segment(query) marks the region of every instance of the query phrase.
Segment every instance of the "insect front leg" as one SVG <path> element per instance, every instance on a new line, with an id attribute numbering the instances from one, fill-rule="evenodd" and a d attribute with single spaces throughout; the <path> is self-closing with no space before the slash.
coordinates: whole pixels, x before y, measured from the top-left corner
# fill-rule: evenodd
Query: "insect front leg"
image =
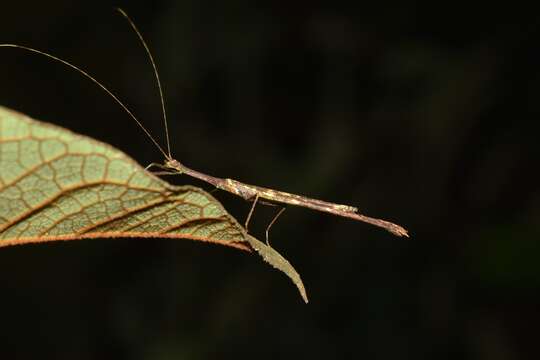
<path id="1" fill-rule="evenodd" d="M 177 175 L 180 173 L 176 171 L 175 171 L 169 167 L 162 164 L 156 163 L 152 163 L 145 167 L 145 171 L 151 172 L 154 175 Z M 162 171 L 152 171 L 150 170 L 153 167 L 158 168 Z"/>
<path id="2" fill-rule="evenodd" d="M 149 165 L 144 168 L 146 169 L 144 170 L 149 171 L 150 168 L 155 167 L 156 167 L 163 170 L 163 169 L 167 169 L 166 167 L 159 163 L 150 163 Z"/>
<path id="3" fill-rule="evenodd" d="M 152 171 L 150 172 L 154 175 L 178 175 L 178 173 L 177 172 L 169 171 L 155 171 L 157 172 Z"/>

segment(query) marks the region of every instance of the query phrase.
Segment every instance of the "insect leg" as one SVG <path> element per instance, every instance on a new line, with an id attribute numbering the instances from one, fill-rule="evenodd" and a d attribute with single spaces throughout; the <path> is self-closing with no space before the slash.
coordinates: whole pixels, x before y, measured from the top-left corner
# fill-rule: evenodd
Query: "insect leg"
<path id="1" fill-rule="evenodd" d="M 156 172 L 152 171 L 150 172 L 154 175 L 178 175 L 178 172 L 166 171 L 158 171 Z"/>
<path id="2" fill-rule="evenodd" d="M 163 169 L 167 168 L 162 165 L 163 164 L 157 163 L 150 163 L 149 165 L 145 167 L 145 169 L 147 172 L 150 168 L 155 167 L 162 169 Z"/>
<path id="3" fill-rule="evenodd" d="M 284 207 L 281 207 L 281 208 L 277 213 L 269 224 L 266 229 L 266 244 L 271 247 L 270 243 L 269 242 L 269 231 L 272 225 L 276 222 L 278 218 L 286 209 L 285 205 Z"/>
<path id="4" fill-rule="evenodd" d="M 259 198 L 259 196 L 260 195 L 256 194 L 253 203 L 246 219 L 244 227 L 245 227 L 246 231 L 248 230 L 248 226 L 252 215 Z"/>

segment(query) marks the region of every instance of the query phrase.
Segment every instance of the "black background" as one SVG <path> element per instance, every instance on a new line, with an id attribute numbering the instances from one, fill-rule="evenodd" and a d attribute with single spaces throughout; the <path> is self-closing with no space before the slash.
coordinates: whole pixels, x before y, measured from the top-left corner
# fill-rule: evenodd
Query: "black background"
<path id="1" fill-rule="evenodd" d="M 352 5 L 295 1 L 253 2 L 233 1 L 73 2 L 56 0 L 43 2 L 11 2 L 1 5 L 0 40 L 44 49 L 81 66 L 109 86 L 129 105 L 163 144 L 159 102 L 148 59 L 126 22 L 114 12 L 113 5 L 123 6 L 142 30 L 157 61 L 165 91 L 174 155 L 187 165 L 210 174 L 356 206 L 369 215 L 396 221 L 412 232 L 408 241 L 367 225 L 298 208 L 288 209 L 270 233 L 274 247 L 288 258 L 302 275 L 312 302 L 305 306 L 290 281 L 256 257 L 231 249 L 186 241 L 129 239 L 80 241 L 0 249 L 0 354 L 17 354 L 19 358 L 94 359 L 332 358 L 394 359 L 537 359 L 537 339 L 540 274 L 538 145 L 540 81 L 540 16 L 532 9 L 491 4 L 485 6 L 382 1 Z M 143 164 L 162 160 L 161 154 L 122 110 L 95 85 L 61 65 L 17 49 L 0 49 L 0 104 L 112 144 Z M 219 191 L 215 195 L 242 222 L 250 204 Z M 257 210 L 251 231 L 261 239 L 274 210 L 262 207 Z M 186 177 L 174 177 L 171 182 L 211 187 Z"/>

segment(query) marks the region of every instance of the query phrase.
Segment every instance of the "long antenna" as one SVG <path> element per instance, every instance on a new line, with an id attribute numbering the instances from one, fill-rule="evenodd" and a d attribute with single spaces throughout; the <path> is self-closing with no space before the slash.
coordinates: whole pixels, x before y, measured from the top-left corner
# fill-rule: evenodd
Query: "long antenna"
<path id="1" fill-rule="evenodd" d="M 170 155 L 168 155 L 149 132 L 123 102 L 106 87 L 88 73 L 80 68 L 72 64 L 67 61 L 45 52 L 29 47 L 20 45 L 12 44 L 0 44 L 0 47 L 8 47 L 21 49 L 42 55 L 51 59 L 59 62 L 75 70 L 89 79 L 97 85 L 114 99 L 130 116 L 142 129 L 165 157 L 165 158 L 170 159 Z"/>
<path id="2" fill-rule="evenodd" d="M 167 118 L 164 99 L 162 87 L 160 79 L 155 62 L 152 55 L 150 50 L 142 35 L 135 24 L 127 14 L 125 11 L 120 8 L 115 9 L 128 21 L 130 25 L 137 35 L 140 41 L 144 47 L 147 54 L 152 65 L 159 92 L 161 103 L 163 120 L 166 138 L 166 142 L 168 154 L 168 159 L 172 158 L 171 154 L 170 143 Z"/>

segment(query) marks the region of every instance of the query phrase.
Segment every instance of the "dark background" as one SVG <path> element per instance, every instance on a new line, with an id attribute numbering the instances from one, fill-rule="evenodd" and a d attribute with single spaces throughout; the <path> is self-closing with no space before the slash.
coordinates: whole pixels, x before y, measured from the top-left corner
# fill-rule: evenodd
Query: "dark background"
<path id="1" fill-rule="evenodd" d="M 304 279 L 311 302 L 305 306 L 289 280 L 254 256 L 232 249 L 186 241 L 125 239 L 81 241 L 0 249 L 0 353 L 17 354 L 21 358 L 89 359 L 340 358 L 385 359 L 538 359 L 540 264 L 540 203 L 539 180 L 540 15 L 532 9 L 503 5 L 473 6 L 384 1 L 346 5 L 336 1 L 318 5 L 307 1 L 150 1 L 115 3 L 95 1 L 91 4 L 57 1 L 3 3 L 0 40 L 44 49 L 83 67 L 113 89 L 163 143 L 159 101 L 148 60 L 126 22 L 112 10 L 113 5 L 123 6 L 144 33 L 158 63 L 166 95 L 173 152 L 184 164 L 207 173 L 359 207 L 363 213 L 395 221 L 410 230 L 411 240 L 403 240 L 371 226 L 298 208 L 288 209 L 271 231 L 272 245 L 292 262 Z M 16 49 L 0 49 L 0 104 L 110 143 L 145 165 L 163 157 L 126 114 L 95 85 L 61 65 Z M 250 205 L 226 193 L 214 193 L 241 222 Z M 261 239 L 275 209 L 258 208 L 251 231 Z M 175 177 L 173 183 L 209 186 L 186 177 Z"/>

